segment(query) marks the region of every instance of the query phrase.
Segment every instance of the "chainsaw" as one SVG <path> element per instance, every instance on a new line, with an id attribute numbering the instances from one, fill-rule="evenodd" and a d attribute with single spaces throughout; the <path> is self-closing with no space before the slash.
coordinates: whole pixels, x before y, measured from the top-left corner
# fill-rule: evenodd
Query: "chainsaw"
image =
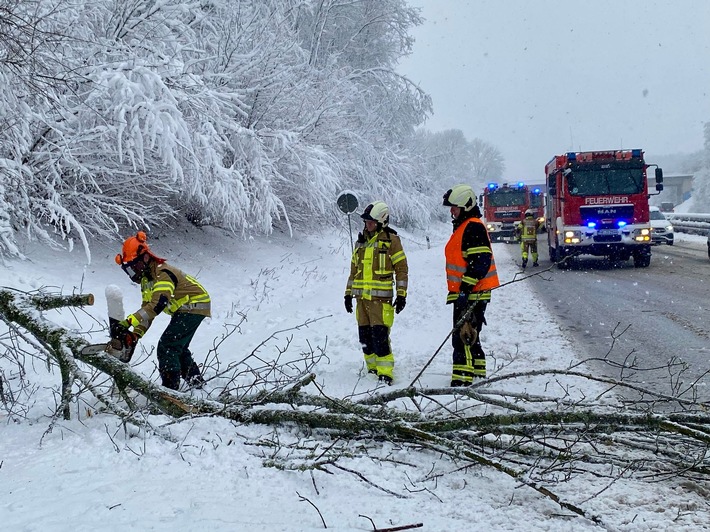
<path id="1" fill-rule="evenodd" d="M 122 293 L 119 287 L 112 285 L 108 285 L 105 291 L 108 310 L 110 341 L 103 343 L 91 344 L 84 346 L 81 350 L 81 354 L 90 355 L 105 352 L 123 362 L 126 363 L 130 362 L 137 345 L 137 341 L 134 335 L 129 334 L 127 329 L 119 323 L 124 319 L 123 300 Z"/>

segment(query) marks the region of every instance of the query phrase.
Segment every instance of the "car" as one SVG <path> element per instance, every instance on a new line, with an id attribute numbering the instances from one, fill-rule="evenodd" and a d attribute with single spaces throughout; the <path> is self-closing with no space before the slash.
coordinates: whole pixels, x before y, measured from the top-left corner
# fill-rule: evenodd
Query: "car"
<path id="1" fill-rule="evenodd" d="M 657 245 L 664 244 L 673 245 L 674 241 L 674 233 L 673 226 L 662 211 L 657 206 L 650 206 L 650 222 L 652 230 L 652 244 Z"/>

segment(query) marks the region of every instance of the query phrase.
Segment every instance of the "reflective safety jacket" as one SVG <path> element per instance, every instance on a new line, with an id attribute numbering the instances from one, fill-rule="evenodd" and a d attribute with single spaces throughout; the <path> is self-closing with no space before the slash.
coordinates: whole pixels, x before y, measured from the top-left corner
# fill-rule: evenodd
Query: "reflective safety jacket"
<path id="1" fill-rule="evenodd" d="M 520 222 L 520 239 L 523 241 L 537 241 L 537 232 L 539 224 L 536 219 L 527 217 Z"/>
<path id="2" fill-rule="evenodd" d="M 177 313 L 188 313 L 211 316 L 211 302 L 209 294 L 195 278 L 166 263 L 159 264 L 153 262 L 149 265 L 150 269 L 150 278 L 144 277 L 141 282 L 142 306 L 138 311 L 128 316 L 127 320 L 137 335 L 142 336 L 150 326 L 157 315 L 164 311 L 170 315 Z"/>
<path id="3" fill-rule="evenodd" d="M 448 288 L 447 303 L 455 301 L 461 291 L 469 293 L 468 300 L 476 300 L 487 301 L 491 299 L 490 290 L 500 285 L 498 277 L 489 237 L 485 226 L 479 218 L 469 217 L 462 220 L 454 220 L 454 231 L 445 248 L 447 284 Z"/>
<path id="4" fill-rule="evenodd" d="M 373 234 L 366 233 L 360 234 L 351 258 L 351 269 L 344 295 L 351 295 L 357 299 L 374 300 L 383 300 L 391 303 L 394 297 L 395 284 L 394 279 L 396 275 L 396 294 L 406 297 L 408 285 L 408 263 L 400 239 L 395 231 L 389 228 L 385 228 Z"/>

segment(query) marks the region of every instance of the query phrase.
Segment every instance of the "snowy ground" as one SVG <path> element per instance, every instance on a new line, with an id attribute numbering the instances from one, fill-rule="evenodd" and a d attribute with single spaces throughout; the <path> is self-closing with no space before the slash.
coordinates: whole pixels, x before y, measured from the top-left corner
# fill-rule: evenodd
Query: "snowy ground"
<path id="1" fill-rule="evenodd" d="M 707 529 L 710 517 L 707 495 L 684 485 L 620 482 L 607 486 L 583 478 L 554 490 L 604 520 L 605 528 L 571 514 L 538 493 L 493 470 L 480 466 L 460 470 L 452 463 L 436 481 L 424 480 L 439 457 L 383 445 L 381 452 L 399 464 L 384 468 L 381 461 L 354 457 L 346 466 L 373 483 L 341 469 L 334 473 L 282 471 L 266 466 L 268 447 L 252 445 L 255 439 L 270 434 L 263 427 L 241 426 L 207 417 L 166 425 L 178 444 L 153 435 L 123 430 L 115 417 L 95 412 L 91 403 L 75 406 L 72 419 L 46 433 L 56 398 L 48 389 L 59 384 L 58 372 L 30 366 L 34 380 L 42 385 L 26 418 L 19 422 L 0 409 L 0 529 L 10 531 L 258 531 L 373 530 L 371 520 L 380 528 L 423 523 L 421 530 L 441 532 L 482 528 L 491 531 L 596 530 L 642 531 L 651 530 L 693 531 Z M 379 383 L 364 373 L 354 317 L 345 313 L 341 301 L 347 276 L 350 244 L 347 234 L 319 235 L 296 241 L 279 234 L 265 240 L 228 240 L 218 230 L 191 230 L 150 241 L 153 251 L 197 277 L 213 296 L 213 317 L 199 329 L 191 347 L 200 363 L 216 341 L 246 316 L 247 320 L 218 347 L 223 362 L 238 360 L 275 332 L 316 320 L 307 327 L 279 334 L 277 340 L 260 351 L 267 358 L 292 335 L 292 350 L 318 345 L 327 353 L 317 368 L 317 382 L 329 396 L 344 397 L 370 393 Z M 391 334 L 396 358 L 395 387 L 407 387 L 444 340 L 450 327 L 451 311 L 444 304 L 443 245 L 450 229 L 443 225 L 430 232 L 430 249 L 423 234 L 401 233 L 410 264 L 410 292 L 406 309 L 397 317 Z M 544 367 L 565 368 L 576 359 L 575 350 L 548 312 L 540 306 L 525 282 L 517 282 L 495 292 L 482 338 L 489 357 L 489 375 Z M 61 253 L 27 247 L 28 261 L 0 264 L 0 285 L 28 291 L 49 287 L 58 292 L 93 292 L 98 300 L 88 311 L 100 322 L 105 321 L 104 288 L 111 283 L 123 289 L 127 313 L 139 308 L 140 293 L 112 260 L 119 246 L 95 247 L 89 266 L 81 250 Z M 450 376 L 451 357 L 448 342 L 420 379 L 428 387 L 447 386 Z M 502 283 L 517 275 L 518 247 L 495 243 L 494 250 Z M 86 316 L 53 311 L 47 314 L 60 325 L 75 330 L 89 330 Z M 156 380 L 154 354 L 136 354 L 135 369 Z M 168 320 L 161 316 L 140 344 L 151 351 Z M 538 392 L 549 383 L 532 380 L 518 384 L 521 391 Z M 582 392 L 588 396 L 601 391 L 588 384 Z M 205 393 L 217 387 L 220 379 L 212 378 Z"/>

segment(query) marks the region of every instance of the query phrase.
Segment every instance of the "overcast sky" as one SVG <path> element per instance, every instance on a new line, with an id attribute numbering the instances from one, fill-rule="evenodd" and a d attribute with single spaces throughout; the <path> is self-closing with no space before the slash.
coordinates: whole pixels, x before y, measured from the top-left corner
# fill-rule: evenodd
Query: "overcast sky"
<path id="1" fill-rule="evenodd" d="M 505 158 L 506 176 L 513 180 L 538 179 L 551 156 L 573 150 L 641 148 L 650 156 L 696 151 L 703 148 L 703 124 L 710 121 L 710 0 L 407 0 L 420 10 L 426 22 L 412 33 L 416 39 L 412 56 L 404 59 L 400 70 L 433 97 L 434 113 L 425 126 L 432 130 L 461 129 L 468 139 L 480 138 L 496 146 Z"/>

